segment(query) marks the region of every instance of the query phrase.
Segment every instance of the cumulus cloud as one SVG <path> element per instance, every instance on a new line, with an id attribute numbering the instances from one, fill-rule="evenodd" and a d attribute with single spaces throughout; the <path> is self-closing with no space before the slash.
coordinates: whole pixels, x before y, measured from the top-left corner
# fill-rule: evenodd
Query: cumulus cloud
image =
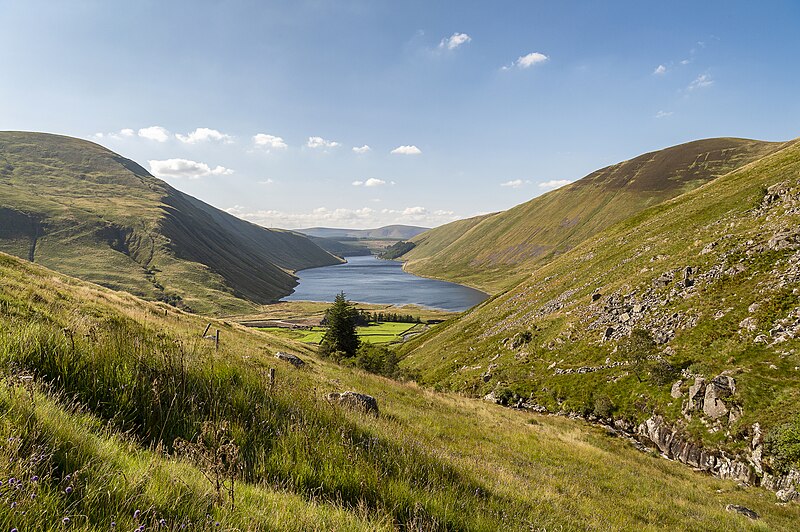
<path id="1" fill-rule="evenodd" d="M 283 138 L 278 136 L 275 136 L 263 133 L 258 133 L 252 137 L 254 144 L 259 147 L 265 148 L 268 150 L 283 150 L 288 147 Z"/>
<path id="2" fill-rule="evenodd" d="M 195 179 L 208 176 L 231 175 L 233 170 L 220 166 L 211 168 L 208 164 L 189 160 L 176 158 L 177 159 L 157 160 L 149 160 L 150 170 L 152 174 L 158 177 L 165 178 L 169 177 Z"/>
<path id="3" fill-rule="evenodd" d="M 225 143 L 233 143 L 233 137 L 211 128 L 197 128 L 186 135 L 177 134 L 175 135 L 177 139 L 184 143 L 191 144 L 207 141 L 221 141 Z"/>
<path id="4" fill-rule="evenodd" d="M 668 117 L 672 115 L 674 113 L 671 111 L 667 111 L 659 110 L 654 117 L 658 119 Z"/>
<path id="5" fill-rule="evenodd" d="M 442 39 L 439 45 L 439 49 L 445 49 L 452 50 L 456 49 L 462 45 L 471 41 L 471 37 L 465 33 L 455 33 L 447 38 Z"/>
<path id="6" fill-rule="evenodd" d="M 133 129 L 129 128 L 124 128 L 120 130 L 119 134 L 124 137 L 131 137 L 135 135 L 135 131 Z"/>
<path id="7" fill-rule="evenodd" d="M 541 188 L 557 188 L 571 183 L 571 181 L 564 179 L 560 180 L 552 180 L 540 183 L 537 185 Z"/>
<path id="8" fill-rule="evenodd" d="M 548 56 L 539 52 L 534 52 L 521 56 L 509 65 L 502 68 L 506 70 L 514 67 L 522 69 L 526 69 L 549 60 Z"/>
<path id="9" fill-rule="evenodd" d="M 258 184 L 265 185 L 270 185 L 274 183 L 274 180 L 270 178 L 265 179 L 267 180 L 262 180 L 257 182 Z"/>
<path id="10" fill-rule="evenodd" d="M 667 70 L 665 66 L 661 64 L 657 66 L 653 72 L 654 75 L 661 75 L 665 74 Z"/>
<path id="11" fill-rule="evenodd" d="M 387 181 L 375 178 L 370 178 L 364 181 L 360 180 L 353 181 L 352 184 L 354 186 L 376 187 L 378 186 L 387 185 Z M 394 184 L 394 182 L 391 183 Z"/>
<path id="12" fill-rule="evenodd" d="M 307 145 L 310 148 L 334 148 L 340 146 L 340 143 L 333 141 L 327 140 L 321 137 L 317 136 L 313 136 L 308 138 Z"/>
<path id="13" fill-rule="evenodd" d="M 420 149 L 414 145 L 402 145 L 390 151 L 391 154 L 408 155 L 419 155 L 422 153 Z"/>
<path id="14" fill-rule="evenodd" d="M 529 181 L 524 181 L 521 179 L 514 179 L 516 180 L 511 180 L 504 182 L 499 185 L 502 187 L 515 188 L 519 188 L 525 184 L 529 184 L 531 182 Z"/>
<path id="15" fill-rule="evenodd" d="M 151 126 L 146 128 L 142 128 L 138 130 L 138 135 L 143 138 L 160 142 L 165 142 L 169 139 L 170 135 L 168 130 L 160 126 Z"/>
<path id="16" fill-rule="evenodd" d="M 371 150 L 370 146 L 366 145 L 366 144 L 360 147 L 354 147 L 353 146 L 352 151 L 358 154 L 364 154 L 370 151 L 372 151 Z"/>
<path id="17" fill-rule="evenodd" d="M 701 74 L 690 83 L 687 90 L 695 90 L 700 88 L 704 88 L 712 85 L 715 82 L 706 74 Z"/>

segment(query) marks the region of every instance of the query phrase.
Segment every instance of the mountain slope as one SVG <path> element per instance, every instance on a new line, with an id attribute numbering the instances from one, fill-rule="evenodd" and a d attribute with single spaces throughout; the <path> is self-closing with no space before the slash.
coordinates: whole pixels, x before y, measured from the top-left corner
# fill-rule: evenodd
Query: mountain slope
<path id="1" fill-rule="evenodd" d="M 697 466 L 698 454 L 681 454 L 678 442 L 700 442 L 718 456 L 737 457 L 745 466 L 735 474 L 742 478 L 771 473 L 800 470 L 800 140 L 772 154 L 615 225 L 533 271 L 525 281 L 465 314 L 403 345 L 404 364 L 421 372 L 423 383 L 542 410 L 576 414 L 648 434 L 651 439 L 667 435 L 662 452 Z M 704 469 L 727 463 L 720 459 Z"/>
<path id="2" fill-rule="evenodd" d="M 340 238 L 352 238 L 371 239 L 378 238 L 401 239 L 409 239 L 423 232 L 428 230 L 428 228 L 414 226 L 400 225 L 391 225 L 373 229 L 344 229 L 317 227 L 297 230 L 297 232 L 310 236 L 335 239 Z"/>
<path id="3" fill-rule="evenodd" d="M 433 229 L 413 238 L 414 248 L 400 258 L 409 272 L 470 285 L 493 294 L 514 284 L 533 268 L 568 250 L 607 227 L 642 210 L 685 192 L 780 148 L 783 144 L 731 138 L 718 138 L 692 142 L 645 154 L 630 160 L 601 169 L 573 183 L 503 212 L 455 222 Z"/>
<path id="4" fill-rule="evenodd" d="M 304 237 L 289 231 L 269 230 L 238 219 L 177 190 L 149 174 L 144 168 L 98 145 L 78 139 L 41 133 L 0 132 L 0 250 L 114 289 L 122 289 L 149 299 L 159 299 L 203 312 L 229 312 L 251 308 L 253 303 L 271 302 L 291 292 L 296 283 L 291 271 L 340 262 Z"/>
<path id="5" fill-rule="evenodd" d="M 345 367 L 315 356 L 310 347 L 222 321 L 209 319 L 83 282 L 0 252 L 0 474 L 4 503 L 0 505 L 0 525 L 7 530 L 212 530 L 378 530 L 681 530 L 791 530 L 800 517 L 800 505 L 777 505 L 765 491 L 716 479 L 635 449 L 626 440 L 581 422 L 511 410 L 456 396 L 440 394 Z M 354 389 L 371 395 L 379 401 L 379 416 L 344 409 L 326 400 L 326 393 Z M 762 515 L 758 522 L 724 510 L 727 504 L 745 505 Z M 275 358 L 276 351 L 292 352 L 306 362 L 301 370 Z M 199 338 L 208 322 L 221 331 L 219 344 Z M 268 367 L 275 370 L 274 383 L 266 378 Z M 222 457 L 209 465 L 208 456 Z"/>

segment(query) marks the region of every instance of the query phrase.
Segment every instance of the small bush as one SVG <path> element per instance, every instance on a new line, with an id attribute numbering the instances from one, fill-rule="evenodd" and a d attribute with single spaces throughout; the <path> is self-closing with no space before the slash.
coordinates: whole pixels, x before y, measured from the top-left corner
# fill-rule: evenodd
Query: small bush
<path id="1" fill-rule="evenodd" d="M 797 416 L 793 421 L 774 428 L 768 432 L 765 438 L 765 449 L 770 457 L 772 465 L 776 472 L 781 473 L 786 473 L 792 468 L 796 468 L 800 467 L 800 416 Z"/>

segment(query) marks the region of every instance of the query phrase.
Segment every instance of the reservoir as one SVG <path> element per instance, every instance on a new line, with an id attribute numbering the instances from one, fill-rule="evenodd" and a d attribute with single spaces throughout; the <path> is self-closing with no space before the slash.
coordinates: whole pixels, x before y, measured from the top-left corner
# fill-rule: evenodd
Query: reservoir
<path id="1" fill-rule="evenodd" d="M 451 311 L 463 311 L 487 299 L 489 295 L 474 289 L 453 283 L 419 277 L 403 271 L 401 262 L 377 259 L 373 256 L 356 256 L 347 258 L 348 263 L 303 270 L 296 273 L 299 278 L 299 285 L 295 288 L 295 292 L 282 300 L 289 301 L 305 300 L 312 301 L 332 301 L 339 292 L 344 292 L 348 300 L 367 303 L 403 305 L 412 304 Z"/>

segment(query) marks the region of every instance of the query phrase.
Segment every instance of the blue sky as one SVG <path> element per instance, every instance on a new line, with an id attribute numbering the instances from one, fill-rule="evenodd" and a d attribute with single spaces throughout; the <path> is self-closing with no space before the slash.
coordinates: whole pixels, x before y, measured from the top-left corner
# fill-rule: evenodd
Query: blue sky
<path id="1" fill-rule="evenodd" d="M 319 225 L 363 228 L 395 223 L 432 226 L 463 217 L 508 208 L 606 165 L 649 151 L 700 138 L 725 135 L 781 141 L 800 136 L 800 2 L 689 1 L 685 2 L 536 2 L 532 1 L 438 2 L 326 1 L 242 2 L 0 1 L 0 129 L 46 131 L 90 139 L 139 162 L 176 187 L 218 207 L 266 226 L 296 228 Z"/>

